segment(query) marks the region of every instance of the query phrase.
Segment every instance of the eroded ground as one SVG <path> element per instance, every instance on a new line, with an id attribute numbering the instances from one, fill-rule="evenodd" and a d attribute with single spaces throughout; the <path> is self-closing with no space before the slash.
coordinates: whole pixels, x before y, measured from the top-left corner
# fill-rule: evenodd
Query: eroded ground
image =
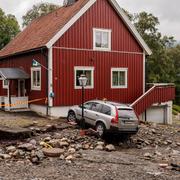
<path id="1" fill-rule="evenodd" d="M 126 140 L 122 137 L 110 134 L 106 136 L 104 140 L 99 139 L 94 136 L 81 136 L 78 128 L 73 126 L 68 126 L 64 129 L 57 128 L 62 124 L 57 121 L 53 121 L 57 127 L 52 132 L 46 131 L 38 131 L 31 138 L 23 140 L 0 140 L 0 180 L 18 180 L 41 180 L 62 179 L 99 180 L 140 179 L 170 179 L 180 179 L 180 125 L 175 125 L 171 126 L 142 124 L 140 130 L 137 135 L 132 136 L 130 139 Z M 60 155 L 55 158 L 44 156 L 43 151 L 45 147 L 49 148 L 54 147 L 60 149 Z M 34 116 L 16 114 L 16 120 L 24 118 L 35 122 L 28 127 L 32 128 L 34 126 L 35 130 L 38 126 L 38 120 L 42 120 L 41 118 Z M 13 116 L 6 113 L 0 112 L 0 117 L 11 121 Z M 45 120 L 45 126 L 49 127 L 54 123 L 49 123 Z"/>

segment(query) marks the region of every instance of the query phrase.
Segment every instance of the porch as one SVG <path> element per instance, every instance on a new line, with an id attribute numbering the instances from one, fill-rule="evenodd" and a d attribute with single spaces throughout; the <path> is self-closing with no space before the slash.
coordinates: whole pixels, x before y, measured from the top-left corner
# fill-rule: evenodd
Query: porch
<path id="1" fill-rule="evenodd" d="M 174 84 L 170 84 L 162 83 L 164 84 L 153 83 L 149 84 L 147 84 L 147 91 L 134 102 L 131 105 L 135 110 L 137 114 L 140 118 L 141 120 L 159 123 L 166 124 L 172 124 L 172 101 L 174 100 L 175 96 L 175 88 Z"/>
<path id="2" fill-rule="evenodd" d="M 30 78 L 30 76 L 23 70 L 19 68 L 0 68 L 0 79 L 2 82 L 2 87 L 4 90 L 3 96 L 1 93 L 0 100 L 0 108 L 6 111 L 15 111 L 13 112 L 21 111 L 25 111 L 29 110 L 28 107 L 28 98 L 26 90 L 26 83 L 25 85 L 26 80 Z"/>

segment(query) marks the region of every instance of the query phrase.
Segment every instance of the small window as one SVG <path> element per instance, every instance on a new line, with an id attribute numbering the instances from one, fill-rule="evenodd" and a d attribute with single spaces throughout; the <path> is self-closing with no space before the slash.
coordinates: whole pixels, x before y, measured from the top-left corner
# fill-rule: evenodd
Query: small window
<path id="1" fill-rule="evenodd" d="M 127 68 L 112 68 L 111 71 L 111 88 L 127 88 L 127 70 L 128 72 Z"/>
<path id="2" fill-rule="evenodd" d="M 88 81 L 87 79 L 87 84 L 85 88 L 88 89 L 90 89 L 94 88 L 94 67 L 75 67 L 75 89 L 80 89 L 81 87 L 79 83 L 79 79 L 82 74 L 83 74 L 87 77 Z"/>
<path id="3" fill-rule="evenodd" d="M 100 112 L 102 108 L 102 105 L 98 103 L 93 103 L 91 107 L 92 112 L 93 111 Z"/>
<path id="4" fill-rule="evenodd" d="M 93 32 L 93 49 L 96 50 L 111 50 L 111 30 L 105 29 L 95 29 L 94 27 Z"/>
<path id="5" fill-rule="evenodd" d="M 101 113 L 108 115 L 111 115 L 111 108 L 109 106 L 105 105 L 104 104 L 101 110 Z"/>
<path id="6" fill-rule="evenodd" d="M 4 89 L 8 89 L 9 81 L 7 80 L 3 80 L 3 87 Z"/>
<path id="7" fill-rule="evenodd" d="M 35 67 L 31 68 L 31 89 L 34 90 L 41 90 L 41 67 Z"/>

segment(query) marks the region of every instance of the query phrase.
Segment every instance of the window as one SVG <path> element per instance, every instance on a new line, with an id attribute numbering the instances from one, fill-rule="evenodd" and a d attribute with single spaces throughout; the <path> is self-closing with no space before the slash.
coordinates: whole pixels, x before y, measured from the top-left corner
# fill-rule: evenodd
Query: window
<path id="1" fill-rule="evenodd" d="M 3 87 L 4 89 L 8 89 L 9 83 L 9 81 L 7 80 L 3 80 Z"/>
<path id="2" fill-rule="evenodd" d="M 127 73 L 128 69 L 126 68 L 112 68 L 111 71 L 111 88 L 127 88 Z"/>
<path id="3" fill-rule="evenodd" d="M 94 88 L 94 67 L 75 67 L 75 89 L 80 89 L 81 87 L 79 83 L 79 77 L 83 74 L 87 77 L 88 81 L 87 79 L 87 84 L 85 88 L 90 89 Z"/>
<path id="4" fill-rule="evenodd" d="M 93 32 L 93 49 L 96 50 L 111 50 L 111 30 L 105 29 L 95 29 L 94 27 Z"/>
<path id="5" fill-rule="evenodd" d="M 101 110 L 101 113 L 108 115 L 111 115 L 111 108 L 109 106 L 105 105 L 104 104 Z"/>
<path id="6" fill-rule="evenodd" d="M 31 68 L 31 89 L 34 90 L 41 90 L 41 67 L 35 67 Z"/>
<path id="7" fill-rule="evenodd" d="M 98 103 L 93 103 L 91 107 L 92 112 L 93 111 L 100 112 L 102 107 L 102 105 Z"/>

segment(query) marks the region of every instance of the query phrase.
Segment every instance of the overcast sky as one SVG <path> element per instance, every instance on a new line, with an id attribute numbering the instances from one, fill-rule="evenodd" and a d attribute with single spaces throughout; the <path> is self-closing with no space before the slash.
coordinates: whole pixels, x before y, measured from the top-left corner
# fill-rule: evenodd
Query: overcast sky
<path id="1" fill-rule="evenodd" d="M 161 24 L 160 24 L 159 28 L 161 32 L 165 35 L 174 36 L 176 40 L 180 41 L 180 9 L 179 11 L 180 4 L 180 0 L 129 0 L 116 0 L 119 2 L 120 6 L 126 9 L 130 12 L 132 13 L 136 13 L 141 11 L 145 11 L 153 13 L 153 14 L 159 18 Z M 10 13 L 15 15 L 21 25 L 22 21 L 21 17 L 25 14 L 27 10 L 31 8 L 33 4 L 39 3 L 42 2 L 49 2 L 58 4 L 62 4 L 63 0 L 0 0 L 0 8 L 2 8 L 6 13 Z"/>

